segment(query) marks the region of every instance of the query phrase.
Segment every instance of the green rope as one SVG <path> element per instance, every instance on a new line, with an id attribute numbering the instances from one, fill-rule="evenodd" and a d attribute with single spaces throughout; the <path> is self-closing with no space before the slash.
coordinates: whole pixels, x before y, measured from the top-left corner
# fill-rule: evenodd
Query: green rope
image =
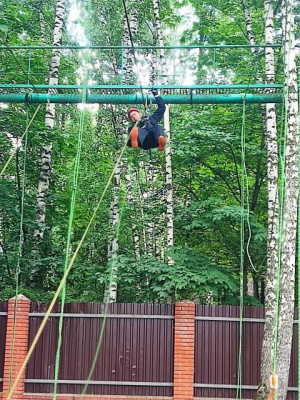
<path id="1" fill-rule="evenodd" d="M 16 324 L 18 295 L 19 293 L 19 278 L 21 270 L 21 265 L 20 265 L 22 256 L 24 240 L 24 234 L 23 230 L 24 216 L 25 191 L 26 173 L 27 154 L 28 144 L 28 130 L 31 123 L 33 119 L 29 122 L 29 105 L 26 109 L 26 127 L 25 131 L 24 156 L 23 162 L 22 185 L 21 189 L 20 210 L 19 240 L 17 258 L 17 264 L 15 274 L 15 293 L 14 310 L 13 325 L 12 344 L 10 356 L 9 388 L 9 392 L 11 390 L 12 378 L 12 369 L 14 352 L 15 342 Z M 27 78 L 29 84 L 29 80 L 31 68 L 31 51 L 30 49 L 29 54 L 27 72 Z M 20 152 L 18 147 L 16 150 L 16 155 Z M 20 145 L 21 145 L 24 134 L 20 139 Z M 18 165 L 15 167 L 18 168 Z M 15 172 L 18 174 L 18 171 Z"/>
<path id="2" fill-rule="evenodd" d="M 16 324 L 17 310 L 17 299 L 19 292 L 19 278 L 21 269 L 20 266 L 22 255 L 24 239 L 23 231 L 24 215 L 25 190 L 26 172 L 27 151 L 28 145 L 28 129 L 26 129 L 24 149 L 24 157 L 23 164 L 22 183 L 21 191 L 20 208 L 20 215 L 19 234 L 19 238 L 17 258 L 17 264 L 15 272 L 15 290 L 14 309 L 13 326 L 12 341 L 12 345 L 10 355 L 10 361 L 9 384 L 9 391 L 11 390 L 12 380 L 12 373 L 14 352 L 15 342 Z M 26 116 L 26 127 L 28 127 L 29 122 L 28 113 L 28 109 L 27 107 Z"/>
<path id="3" fill-rule="evenodd" d="M 100 351 L 103 338 L 108 312 L 109 300 L 105 300 L 105 305 L 103 317 L 103 321 L 98 341 L 96 350 L 90 370 L 83 389 L 80 395 L 80 397 L 84 397 L 91 380 L 91 378 L 94 372 Z M 122 218 L 123 212 L 125 208 L 125 202 L 123 198 L 122 205 L 120 211 L 120 217 L 117 226 L 116 233 L 116 237 L 119 238 L 120 227 Z M 117 257 L 113 257 L 111 264 L 109 280 L 109 284 L 111 284 L 113 277 L 114 266 L 117 264 Z"/>
<path id="4" fill-rule="evenodd" d="M 77 144 L 77 151 L 75 161 L 73 176 L 73 186 L 71 198 L 70 210 L 66 246 L 66 253 L 64 267 L 64 273 L 65 275 L 69 262 L 69 256 L 72 233 L 72 227 L 73 223 L 77 192 L 79 175 L 81 153 L 83 140 L 83 134 L 85 118 L 85 110 L 83 106 L 80 112 L 79 129 Z M 53 392 L 53 400 L 56 400 L 58 382 L 60 354 L 62 343 L 62 335 L 66 294 L 66 280 L 62 286 L 61 305 L 59 323 L 58 340 L 55 363 L 54 389 Z M 85 69 L 84 74 L 83 84 L 87 86 L 88 80 L 88 74 L 87 65 L 89 61 L 89 57 L 85 51 L 84 56 Z M 91 0 L 89 0 L 87 15 L 88 23 L 88 28 L 91 14 Z M 82 103 L 86 105 L 86 89 L 84 89 L 82 93 Z"/>
<path id="5" fill-rule="evenodd" d="M 297 302 L 297 318 L 298 322 L 297 326 L 298 332 L 298 358 L 297 362 L 298 368 L 298 396 L 297 394 L 298 400 L 300 400 L 300 321 L 300 266 L 300 220 L 299 216 L 300 208 L 300 195 L 298 198 L 298 209 L 297 232 L 297 297 L 298 295 Z M 300 184 L 300 173 L 299 175 L 300 167 L 300 141 L 298 144 L 298 190 L 299 192 Z M 300 106 L 299 96 L 298 99 L 298 111 Z M 300 132 L 299 129 L 299 124 L 298 127 L 298 132 Z"/>
<path id="6" fill-rule="evenodd" d="M 245 135 L 246 113 L 246 102 L 244 96 L 243 103 L 242 119 L 241 140 L 241 210 L 240 233 L 240 296 L 239 319 L 239 339 L 238 362 L 238 369 L 237 386 L 238 386 L 236 398 L 242 399 L 242 347 L 243 325 L 243 315 L 244 277 L 245 244 L 245 215 L 244 211 L 245 203 L 245 182 L 247 181 L 246 176 L 245 151 Z"/>

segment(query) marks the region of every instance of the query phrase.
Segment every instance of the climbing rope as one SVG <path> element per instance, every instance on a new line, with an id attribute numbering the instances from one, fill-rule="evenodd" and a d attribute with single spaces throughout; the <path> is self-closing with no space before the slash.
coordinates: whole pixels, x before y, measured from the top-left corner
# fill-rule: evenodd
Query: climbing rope
<path id="1" fill-rule="evenodd" d="M 83 141 L 83 133 L 86 113 L 84 107 L 80 110 L 79 129 L 77 143 L 77 149 L 73 174 L 73 182 L 71 200 L 69 218 L 67 234 L 66 251 L 64 267 L 64 274 L 66 271 L 68 266 L 73 224 L 74 214 L 78 184 L 81 153 Z M 54 385 L 53 396 L 53 400 L 56 399 L 58 380 L 60 357 L 60 352 L 62 344 L 62 335 L 66 294 L 66 280 L 62 287 L 61 305 L 59 323 L 58 340 L 55 363 Z M 87 68 L 89 61 L 89 53 L 84 52 L 84 73 L 83 84 L 85 87 L 88 83 L 88 72 Z M 91 0 L 89 0 L 87 13 L 88 29 L 89 25 L 91 12 Z M 82 94 L 82 102 L 84 106 L 86 103 L 86 93 L 87 89 L 83 89 Z"/>
<path id="2" fill-rule="evenodd" d="M 14 53 L 13 49 L 11 48 L 7 42 L 0 37 L 0 40 L 5 46 L 14 59 L 24 75 L 25 75 L 27 79 L 29 84 L 31 85 L 36 93 L 38 93 L 38 91 L 34 84 L 30 79 L 28 74 L 23 67 L 19 61 L 17 57 Z"/>
<path id="3" fill-rule="evenodd" d="M 26 135 L 37 114 L 42 105 L 41 103 L 37 108 L 30 121 L 27 125 L 25 130 L 21 137 L 20 138 L 20 143 L 22 143 L 22 141 Z M 3 176 L 4 173 L 9 165 L 15 154 L 17 150 L 16 148 L 14 149 L 13 149 L 10 156 L 0 173 L 0 177 Z"/>
<path id="4" fill-rule="evenodd" d="M 107 299 L 106 298 L 105 305 L 103 316 L 103 320 L 99 337 L 95 353 L 90 370 L 83 389 L 80 395 L 80 397 L 84 397 L 85 395 L 95 369 L 102 343 L 108 312 L 109 300 Z M 120 228 L 122 217 L 125 207 L 125 202 L 123 198 L 121 209 L 120 207 L 120 217 L 117 226 L 116 232 L 116 236 L 117 240 L 119 238 Z M 113 279 L 114 268 L 118 262 L 117 258 L 113 258 L 111 263 L 110 270 L 109 279 L 109 283 L 111 283 Z"/>
<path id="5" fill-rule="evenodd" d="M 129 36 L 130 40 L 130 44 L 132 49 L 132 52 L 136 69 L 137 75 L 137 77 L 141 91 L 144 107 L 145 107 L 145 100 L 143 91 L 140 77 L 139 76 L 139 72 L 137 60 L 135 52 L 135 46 L 134 48 L 133 38 L 130 26 L 129 18 L 127 8 L 125 1 L 126 0 L 122 0 L 125 16 L 128 29 Z"/>
<path id="6" fill-rule="evenodd" d="M 26 170 L 27 152 L 28 144 L 28 129 L 26 130 L 24 148 L 23 170 L 22 175 L 21 197 L 20 202 L 20 215 L 19 236 L 19 240 L 17 258 L 17 264 L 15 272 L 15 287 L 14 310 L 13 321 L 12 344 L 10 354 L 10 360 L 9 383 L 8 387 L 10 391 L 12 381 L 13 367 L 13 363 L 15 343 L 16 323 L 19 288 L 20 264 L 22 256 L 24 237 L 23 231 L 24 213 L 25 192 Z M 26 127 L 28 128 L 29 118 L 29 113 L 27 107 L 26 114 Z"/>
<path id="7" fill-rule="evenodd" d="M 244 285 L 244 271 L 245 249 L 245 214 L 244 210 L 245 206 L 245 188 L 248 184 L 246 169 L 245 158 L 245 144 L 246 104 L 245 95 L 243 101 L 242 121 L 241 138 L 241 198 L 240 205 L 241 209 L 240 232 L 240 296 L 239 319 L 239 340 L 238 361 L 237 392 L 236 399 L 242 399 L 242 347 L 243 325 L 243 307 Z"/>
<path id="8" fill-rule="evenodd" d="M 29 349 L 24 361 L 14 382 L 12 389 L 8 394 L 7 400 L 12 400 L 12 395 L 15 390 L 20 379 L 31 356 L 42 333 L 51 313 L 61 291 L 64 285 L 72 267 L 79 252 L 87 235 L 94 220 L 98 212 L 109 186 L 110 185 L 116 170 L 118 168 L 119 164 L 127 145 L 127 136 L 119 156 L 116 162 L 107 182 L 100 198 L 95 208 L 88 224 L 70 260 L 67 268 L 64 274 L 56 291 L 47 311 L 35 336 Z"/>

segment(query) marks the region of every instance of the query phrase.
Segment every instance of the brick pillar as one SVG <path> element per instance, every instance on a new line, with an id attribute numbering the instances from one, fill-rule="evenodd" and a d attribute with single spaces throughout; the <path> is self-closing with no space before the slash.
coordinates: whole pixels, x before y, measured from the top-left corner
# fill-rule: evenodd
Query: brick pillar
<path id="1" fill-rule="evenodd" d="M 5 358 L 3 389 L 3 400 L 7 399 L 9 391 L 12 389 L 15 379 L 19 372 L 27 353 L 28 343 L 29 314 L 30 306 L 30 300 L 22 295 L 17 295 L 17 302 L 15 298 L 13 298 L 8 301 L 7 328 L 6 335 Z M 24 388 L 25 371 L 24 371 L 10 399 L 17 400 L 22 399 Z M 16 316 L 14 339 L 14 344 L 13 342 L 14 316 L 15 304 L 16 306 Z"/>
<path id="2" fill-rule="evenodd" d="M 175 303 L 175 328 L 174 351 L 174 400 L 193 400 L 194 396 L 194 364 L 195 330 L 195 304 L 191 302 L 180 303 Z"/>

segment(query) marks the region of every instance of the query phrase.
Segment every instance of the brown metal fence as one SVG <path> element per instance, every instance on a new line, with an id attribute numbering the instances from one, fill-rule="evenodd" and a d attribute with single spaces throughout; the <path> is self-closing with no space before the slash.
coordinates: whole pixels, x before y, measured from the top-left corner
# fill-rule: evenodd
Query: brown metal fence
<path id="1" fill-rule="evenodd" d="M 0 302 L 0 393 L 3 389 L 3 380 L 4 370 L 5 350 L 6 335 L 7 315 L 7 302 Z"/>
<path id="2" fill-rule="evenodd" d="M 238 361 L 240 332 L 239 313 L 239 307 L 227 306 L 196 306 L 195 345 L 195 397 L 235 398 L 237 393 L 238 375 Z M 242 398 L 250 399 L 254 396 L 259 382 L 261 353 L 263 332 L 264 312 L 263 307 L 244 307 L 243 314 L 242 345 L 242 389 Z M 293 400 L 297 398 L 297 393 L 295 389 L 297 385 L 297 327 L 295 323 L 292 356 L 289 383 L 290 388 L 288 398 Z"/>
<path id="3" fill-rule="evenodd" d="M 87 391 L 87 394 L 155 396 L 173 396 L 174 357 L 174 305 L 144 304 L 113 304 L 108 306 L 108 317 L 103 328 L 104 304 L 77 303 L 66 305 L 63 332 L 63 342 L 61 351 L 58 393 L 81 393 L 90 370 L 102 328 L 104 333 L 99 355 L 94 373 Z M 237 393 L 239 330 L 239 307 L 227 306 L 196 306 L 195 319 L 195 397 L 235 398 Z M 27 367 L 25 392 L 30 393 L 52 393 L 60 307 L 56 305 Z M 242 353 L 242 398 L 253 398 L 259 381 L 259 375 L 264 316 L 264 308 L 244 307 L 243 314 Z M 288 399 L 297 400 L 297 324 L 295 324 L 289 383 Z M 2 389 L 7 315 L 7 303 L 3 301 L 0 305 L 0 392 Z M 32 303 L 29 318 L 29 345 L 31 344 L 48 306 Z"/>
<path id="4" fill-rule="evenodd" d="M 174 305 L 144 304 L 111 304 L 108 309 L 109 316 L 105 323 L 103 338 L 96 367 L 87 390 L 87 394 L 120 395 L 131 395 L 172 396 L 173 388 L 173 341 Z M 63 333 L 63 341 L 61 353 L 58 392 L 63 393 L 80 393 L 84 386 L 83 382 L 87 379 L 93 360 L 103 323 L 104 304 L 68 304 L 65 308 L 65 313 Z M 58 315 L 51 317 L 28 365 L 25 391 L 33 393 L 53 393 L 53 385 L 55 357 L 57 347 Z M 31 343 L 41 322 L 42 316 L 47 307 L 33 303 L 31 304 L 29 341 Z M 58 313 L 60 308 L 56 307 L 53 313 Z"/>

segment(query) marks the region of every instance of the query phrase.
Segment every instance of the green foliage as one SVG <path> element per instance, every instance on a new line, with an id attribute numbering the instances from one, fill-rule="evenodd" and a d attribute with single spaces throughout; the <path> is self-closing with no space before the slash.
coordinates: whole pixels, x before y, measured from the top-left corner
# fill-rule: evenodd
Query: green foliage
<path id="1" fill-rule="evenodd" d="M 166 210 L 164 198 L 165 192 L 165 158 L 153 150 L 151 160 L 148 153 L 126 149 L 121 176 L 120 203 L 124 203 L 118 238 L 118 301 L 163 302 L 186 299 L 206 303 L 210 295 L 214 304 L 237 304 L 240 261 L 240 219 L 242 212 L 246 220 L 245 235 L 245 276 L 252 277 L 261 291 L 266 265 L 267 190 L 266 185 L 266 156 L 261 109 L 255 105 L 246 105 L 246 138 L 247 194 L 245 210 L 241 206 L 241 106 L 171 106 L 171 143 L 173 155 L 174 223 L 175 248 L 171 255 L 175 266 L 168 265 L 166 254 L 162 255 L 165 244 Z M 74 164 L 79 126 L 79 109 L 73 105 L 56 105 L 55 130 L 46 133 L 43 106 L 29 131 L 21 270 L 19 279 L 20 291 L 32 300 L 45 302 L 50 300 L 63 274 Z M 110 175 L 123 138 L 125 107 L 103 106 L 86 112 L 79 184 L 73 227 L 71 255 L 79 242 Z M 173 43 L 181 32 L 185 19 L 181 12 L 186 5 L 195 17 L 192 25 L 187 24 L 179 40 L 184 44 L 247 44 L 241 3 L 216 0 L 163 0 L 159 2 L 162 25 L 166 32 L 165 43 Z M 107 244 L 110 236 L 109 221 L 112 189 L 111 185 L 73 267 L 67 283 L 67 301 L 102 301 L 104 288 L 108 278 L 108 263 Z M 182 52 L 179 58 L 173 53 L 168 53 L 169 67 L 174 63 L 174 83 L 178 83 L 189 73 L 196 83 L 249 83 L 257 81 L 257 74 L 264 69 L 262 52 L 254 62 L 250 50 L 202 51 L 192 53 Z M 19 237 L 20 203 L 24 150 L 21 146 L 0 184 L 0 300 L 14 296 Z M 21 0 L 17 2 L 0 0 L 0 34 L 10 45 L 41 44 L 39 14 L 42 10 L 46 25 L 46 42 L 52 44 L 55 1 Z M 119 46 L 122 42 L 124 33 L 124 13 L 119 0 L 105 0 L 92 3 L 91 21 L 87 21 L 84 8 L 76 25 L 83 27 L 90 44 Z M 0 83 L 27 83 L 30 63 L 30 80 L 35 83 L 46 83 L 52 51 L 37 51 L 30 53 L 20 50 L 13 53 L 1 52 Z M 0 168 L 4 165 L 14 148 L 14 140 L 22 135 L 26 126 L 26 113 L 32 116 L 36 106 L 10 105 L 7 109 L 0 106 Z M 36 199 L 40 170 L 41 147 L 49 142 L 53 143 L 51 183 L 47 201 L 46 233 L 43 242 L 37 244 L 33 234 L 36 228 Z M 122 59 L 119 49 L 90 51 L 88 63 L 90 81 L 99 84 L 119 84 Z M 152 45 L 155 41 L 152 4 L 151 0 L 127 1 L 130 16 L 136 7 L 138 11 L 138 32 L 134 39 L 134 45 Z M 62 52 L 59 83 L 70 84 L 82 81 L 82 55 L 68 50 Z M 258 0 L 249 4 L 257 42 L 263 41 L 263 2 Z M 137 176 L 133 188 L 133 205 L 126 204 L 126 177 L 129 172 Z M 133 248 L 132 229 L 133 220 L 139 237 L 141 258 L 137 261 Z M 149 50 L 141 50 L 138 55 L 146 69 L 149 64 Z M 263 292 L 253 297 L 244 297 L 245 304 L 260 304 Z M 74 43 L 74 38 L 65 28 L 63 44 Z M 154 238 L 150 244 L 145 232 L 153 224 Z M 147 174 L 153 167 L 158 177 L 151 182 Z M 151 245 L 157 253 L 155 258 L 146 253 Z M 280 54 L 276 54 L 280 73 Z M 156 70 L 160 74 L 159 62 Z"/>
<path id="2" fill-rule="evenodd" d="M 210 260 L 193 249 L 176 248 L 170 255 L 174 261 L 174 265 L 168 265 L 156 259 L 145 256 L 138 261 L 131 257 L 121 256 L 114 261 L 118 266 L 118 301 L 161 302 L 167 302 L 172 299 L 178 301 L 180 300 L 191 299 L 201 302 L 205 302 L 209 293 L 211 294 L 214 304 L 221 304 L 228 295 L 236 295 L 238 291 L 238 287 L 237 282 L 228 275 L 225 268 L 212 264 Z M 98 279 L 101 284 L 105 283 L 109 278 L 109 269 L 106 276 L 100 274 Z"/>

